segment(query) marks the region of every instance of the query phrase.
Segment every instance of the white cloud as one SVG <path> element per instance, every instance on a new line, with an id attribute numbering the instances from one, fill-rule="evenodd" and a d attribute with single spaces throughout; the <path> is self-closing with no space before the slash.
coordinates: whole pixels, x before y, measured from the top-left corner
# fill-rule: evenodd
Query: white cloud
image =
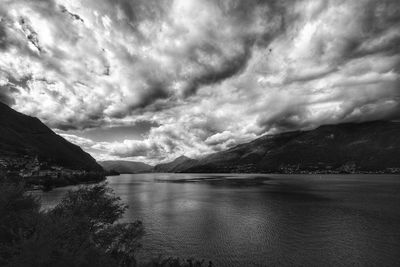
<path id="1" fill-rule="evenodd" d="M 5 0 L 0 3 L 0 99 L 20 111 L 44 120 L 51 127 L 65 130 L 72 129 L 99 128 L 129 125 L 142 120 L 158 123 L 140 140 L 95 141 L 63 132 L 63 136 L 101 159 L 125 157 L 153 162 L 171 159 L 182 154 L 194 157 L 228 148 L 239 143 L 249 141 L 265 133 L 310 128 L 323 124 L 378 119 L 389 119 L 400 115 L 400 89 L 400 7 L 396 0 L 324 1 L 313 0 L 291 1 L 248 1 L 174 0 L 166 1 L 144 0 L 31 1 L 25 0 Z"/>

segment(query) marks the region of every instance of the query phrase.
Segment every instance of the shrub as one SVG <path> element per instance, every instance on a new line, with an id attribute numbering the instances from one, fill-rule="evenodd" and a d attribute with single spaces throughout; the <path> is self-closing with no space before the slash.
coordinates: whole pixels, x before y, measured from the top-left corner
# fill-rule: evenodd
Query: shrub
<path id="1" fill-rule="evenodd" d="M 115 196 L 110 188 L 105 184 L 82 187 L 75 191 L 70 191 L 58 205 L 52 211 L 40 212 L 40 201 L 26 192 L 24 185 L 13 179 L 0 179 L 0 266 L 16 266 L 20 267 L 31 266 L 83 267 L 87 266 L 106 267 L 131 267 L 138 265 L 134 256 L 141 245 L 141 238 L 145 232 L 141 221 L 136 221 L 132 223 L 117 223 L 125 211 L 127 206 L 121 203 L 120 198 Z M 180 267 L 213 266 L 210 261 L 207 265 L 203 262 L 191 259 L 185 260 L 177 258 L 160 258 L 139 265 L 141 266 L 166 267 Z"/>
<path id="2" fill-rule="evenodd" d="M 41 215 L 39 211 L 40 205 L 38 199 L 29 195 L 25 194 L 25 190 L 23 184 L 15 184 L 4 181 L 0 185 L 0 267 L 4 264 L 8 258 L 11 258 L 19 253 L 18 252 L 14 245 L 31 236 L 35 233 L 38 224 L 41 218 Z"/>
<path id="3" fill-rule="evenodd" d="M 53 210 L 43 213 L 39 211 L 40 205 L 38 200 L 26 193 L 22 185 L 0 183 L 0 265 L 11 266 L 130 266 L 136 266 L 135 253 L 140 246 L 140 239 L 144 232 L 142 223 L 138 221 L 131 223 L 119 224 L 115 223 L 123 214 L 126 208 L 105 184 L 83 187 L 74 192 L 70 192 Z"/>

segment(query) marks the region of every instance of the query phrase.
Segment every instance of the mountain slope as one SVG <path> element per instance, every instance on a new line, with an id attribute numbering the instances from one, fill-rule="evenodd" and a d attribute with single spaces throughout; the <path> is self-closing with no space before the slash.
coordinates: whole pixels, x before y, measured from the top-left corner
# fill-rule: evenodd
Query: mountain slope
<path id="1" fill-rule="evenodd" d="M 22 114 L 12 109 L 6 105 L 0 102 L 0 159 L 3 158 L 39 157 L 41 161 L 72 169 L 101 172 L 103 171 L 102 167 L 87 153 L 82 150 L 79 146 L 72 144 L 60 136 L 56 134 L 40 121 L 39 119 Z"/>
<path id="2" fill-rule="evenodd" d="M 109 171 L 113 170 L 118 172 L 119 173 L 123 174 L 132 173 L 139 173 L 152 172 L 153 168 L 153 166 L 141 162 L 125 161 L 102 161 L 98 163 L 106 170 Z"/>
<path id="3" fill-rule="evenodd" d="M 160 164 L 159 164 L 154 167 L 154 171 L 157 172 L 181 172 L 194 166 L 198 163 L 198 161 L 187 157 L 185 156 L 180 156 L 173 161 L 168 163 Z"/>
<path id="4" fill-rule="evenodd" d="M 323 126 L 310 131 L 298 131 L 272 135 L 267 135 L 248 143 L 237 146 L 225 151 L 213 154 L 202 159 L 195 165 L 183 171 L 188 172 L 277 172 L 288 173 L 311 172 L 398 172 L 400 168 L 400 122 L 393 122 L 376 121 L 363 123 L 351 123 Z"/>

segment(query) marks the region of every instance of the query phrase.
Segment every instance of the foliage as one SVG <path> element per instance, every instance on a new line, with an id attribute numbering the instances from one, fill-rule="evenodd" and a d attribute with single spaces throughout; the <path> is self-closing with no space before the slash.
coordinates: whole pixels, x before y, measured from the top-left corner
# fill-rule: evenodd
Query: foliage
<path id="1" fill-rule="evenodd" d="M 41 217 L 39 212 L 40 204 L 37 198 L 25 194 L 24 186 L 10 183 L 3 181 L 0 185 L 0 266 L 2 266 L 7 258 L 13 257 L 17 253 L 12 245 L 30 237 L 35 231 Z"/>
<path id="2" fill-rule="evenodd" d="M 26 192 L 26 188 L 20 180 L 2 176 L 0 180 L 0 266 L 34 266 L 41 267 L 45 266 L 70 267 L 76 266 L 117 267 L 145 266 L 154 267 L 184 267 L 213 266 L 211 262 L 198 261 L 193 259 L 165 258 L 160 257 L 149 262 L 138 264 L 135 257 L 137 252 L 141 247 L 141 238 L 144 233 L 144 227 L 141 221 L 137 221 L 130 223 L 117 223 L 127 208 L 106 184 L 95 185 L 82 187 L 75 191 L 70 191 L 54 209 L 44 212 L 40 211 L 40 202 L 37 198 Z"/>
<path id="3" fill-rule="evenodd" d="M 76 191 L 68 193 L 66 197 L 52 210 L 47 212 L 40 212 L 40 204 L 38 200 L 25 192 L 23 185 L 4 182 L 0 183 L 0 266 L 11 266 L 136 266 L 135 253 L 140 246 L 140 239 L 144 232 L 142 223 L 138 221 L 131 223 L 119 224 L 115 223 L 123 214 L 126 208 L 105 184 L 92 186 L 82 187 Z"/>
<path id="4" fill-rule="evenodd" d="M 141 247 L 140 239 L 143 235 L 144 229 L 141 221 L 137 221 L 133 223 L 129 223 L 119 224 L 113 225 L 101 230 L 96 234 L 95 239 L 96 244 L 101 248 L 107 253 L 117 260 L 119 266 L 129 266 L 136 265 L 135 254 L 137 250 Z"/>
<path id="5" fill-rule="evenodd" d="M 173 257 L 168 258 L 164 258 L 160 257 L 145 265 L 143 266 L 146 267 L 199 267 L 206 266 L 210 267 L 214 266 L 212 262 L 210 261 L 206 264 L 204 259 L 200 261 L 195 259 L 186 259 L 188 260 L 177 258 L 171 258 Z"/>
<path id="6" fill-rule="evenodd" d="M 69 191 L 64 199 L 51 211 L 51 215 L 58 217 L 70 217 L 87 221 L 92 231 L 96 231 L 102 229 L 102 228 L 112 224 L 121 218 L 127 207 L 125 204 L 120 203 L 120 198 L 113 195 L 111 189 L 106 186 L 106 184 L 96 185 L 89 187 L 82 187 L 75 191 Z"/>

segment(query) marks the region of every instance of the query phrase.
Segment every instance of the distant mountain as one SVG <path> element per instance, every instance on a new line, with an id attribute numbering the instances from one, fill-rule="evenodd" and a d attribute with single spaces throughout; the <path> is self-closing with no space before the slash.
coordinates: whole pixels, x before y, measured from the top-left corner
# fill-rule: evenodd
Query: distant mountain
<path id="1" fill-rule="evenodd" d="M 187 157 L 185 156 L 180 156 L 173 161 L 168 163 L 160 164 L 156 165 L 154 168 L 154 172 L 182 172 L 194 166 L 198 163 L 198 161 Z"/>
<path id="2" fill-rule="evenodd" d="M 290 173 L 306 173 L 310 172 L 327 173 L 345 172 L 349 173 L 364 172 L 400 172 L 400 122 L 394 122 L 374 121 L 376 122 L 354 123 L 322 126 L 310 131 L 296 131 L 273 135 L 266 135 L 251 142 L 236 146 L 228 150 L 212 154 L 198 161 L 195 165 L 179 171 L 186 172 L 265 172 Z"/>
<path id="3" fill-rule="evenodd" d="M 102 161 L 98 163 L 106 170 L 109 171 L 113 170 L 118 172 L 119 173 L 123 174 L 136 173 L 141 173 L 152 172 L 153 168 L 153 166 L 141 162 L 125 161 Z"/>
<path id="4" fill-rule="evenodd" d="M 25 115 L 14 110 L 0 102 L 0 160 L 5 161 L 5 159 L 18 159 L 39 158 L 41 162 L 48 164 L 52 164 L 76 170 L 81 170 L 97 172 L 103 172 L 102 168 L 89 154 L 85 152 L 78 146 L 74 145 L 55 133 L 40 121 L 39 119 Z"/>

